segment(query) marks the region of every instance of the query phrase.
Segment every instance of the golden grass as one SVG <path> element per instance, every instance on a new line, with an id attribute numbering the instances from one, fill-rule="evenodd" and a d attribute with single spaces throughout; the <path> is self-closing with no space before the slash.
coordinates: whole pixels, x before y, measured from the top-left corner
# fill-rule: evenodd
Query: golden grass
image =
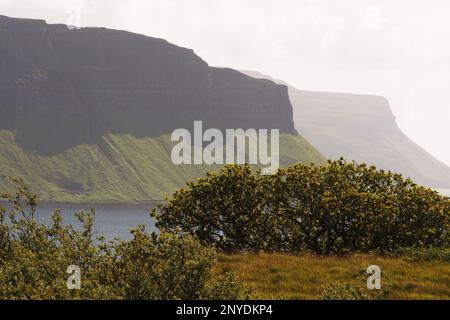
<path id="1" fill-rule="evenodd" d="M 298 255 L 274 254 L 237 254 L 233 255 L 221 255 L 215 271 L 220 273 L 232 271 L 243 280 L 245 284 L 249 285 L 258 299 L 319 299 L 324 286 L 329 283 L 348 283 L 358 275 L 362 274 L 369 265 L 378 265 L 383 272 L 382 283 L 385 275 L 394 286 L 388 298 L 393 299 L 450 299 L 450 263 L 442 261 L 417 261 L 407 258 L 387 257 L 365 254 L 356 254 L 344 257 L 320 257 L 308 254 Z"/>

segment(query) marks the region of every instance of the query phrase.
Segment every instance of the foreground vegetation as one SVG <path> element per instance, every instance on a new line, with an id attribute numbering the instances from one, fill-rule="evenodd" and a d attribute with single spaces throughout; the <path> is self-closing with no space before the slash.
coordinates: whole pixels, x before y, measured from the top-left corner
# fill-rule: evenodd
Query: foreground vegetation
<path id="1" fill-rule="evenodd" d="M 9 208 L 0 208 L 0 299 L 236 299 L 245 298 L 246 294 L 241 285 L 233 275 L 226 273 L 216 276 L 211 272 L 217 256 L 214 249 L 202 245 L 191 236 L 148 233 L 141 226 L 132 231 L 134 238 L 129 241 L 115 240 L 107 243 L 102 237 L 94 239 L 93 230 L 94 214 L 81 212 L 76 214 L 83 226 L 79 231 L 68 225 L 63 225 L 61 214 L 56 211 L 53 216 L 53 223 L 49 226 L 40 223 L 34 218 L 37 199 L 20 180 L 16 180 L 18 187 L 16 194 L 5 194 L 1 196 L 11 202 Z M 76 266 L 80 271 L 80 287 L 68 288 L 69 275 L 67 271 L 69 266 Z"/>
<path id="2" fill-rule="evenodd" d="M 278 171 L 276 175 L 262 176 L 249 166 L 226 166 L 218 173 L 211 173 L 177 192 L 151 213 L 161 233 L 147 233 L 141 225 L 132 230 L 133 239 L 128 241 L 118 239 L 108 242 L 102 237 L 95 238 L 92 231 L 95 213 L 78 212 L 77 216 L 83 227 L 79 229 L 64 224 L 58 211 L 54 213 L 52 225 L 43 225 L 35 219 L 37 198 L 20 179 L 12 179 L 17 192 L 0 195 L 10 204 L 0 210 L 0 299 L 235 299 L 258 298 L 285 299 L 425 299 L 430 298 L 449 299 L 450 284 L 450 199 L 390 172 L 379 171 L 363 164 L 348 163 L 341 159 L 322 166 L 300 164 Z M 382 271 L 382 289 L 367 291 L 365 269 L 370 265 L 378 265 Z M 68 266 L 75 266 L 81 270 L 81 288 L 68 289 Z"/>
<path id="3" fill-rule="evenodd" d="M 250 166 L 226 166 L 218 173 L 210 173 L 204 178 L 188 184 L 186 188 L 178 190 L 173 196 L 151 212 L 158 228 L 175 234 L 179 230 L 194 236 L 206 244 L 213 245 L 228 252 L 245 250 L 287 252 L 313 251 L 318 254 L 342 254 L 374 251 L 391 252 L 403 247 L 450 247 L 450 199 L 430 189 L 418 185 L 400 175 L 370 167 L 363 164 L 349 163 L 342 159 L 330 162 L 327 166 L 319 166 L 299 164 L 280 170 L 274 175 L 265 176 L 253 171 Z"/>
<path id="4" fill-rule="evenodd" d="M 342 257 L 334 256 L 318 256 L 310 254 L 291 255 L 274 253 L 221 255 L 218 264 L 215 269 L 218 273 L 231 272 L 242 279 L 246 287 L 251 288 L 255 297 L 262 299 L 359 299 L 365 298 L 386 299 L 450 299 L 450 260 L 440 259 L 436 253 L 443 250 L 438 250 L 425 256 L 424 252 L 410 255 L 405 252 L 397 256 L 384 256 L 372 254 L 356 254 Z M 365 272 L 368 265 L 377 265 L 382 269 L 381 291 L 375 290 L 369 291 L 366 286 L 366 280 L 368 276 Z M 355 295 L 352 287 L 357 290 Z"/>

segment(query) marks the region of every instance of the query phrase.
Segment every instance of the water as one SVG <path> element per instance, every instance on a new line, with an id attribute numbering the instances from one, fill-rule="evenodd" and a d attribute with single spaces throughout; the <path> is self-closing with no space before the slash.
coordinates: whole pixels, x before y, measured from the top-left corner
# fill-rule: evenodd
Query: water
<path id="1" fill-rule="evenodd" d="M 95 206 L 96 212 L 94 226 L 94 236 L 104 235 L 107 239 L 112 239 L 115 237 L 125 240 L 131 239 L 130 230 L 140 224 L 146 225 L 146 231 L 157 231 L 153 220 L 149 215 L 149 210 L 153 207 L 150 205 L 146 206 Z M 81 225 L 74 214 L 82 209 L 86 212 L 90 212 L 91 206 L 87 205 L 58 205 L 40 204 L 37 209 L 37 219 L 42 222 L 47 224 L 51 223 L 51 216 L 55 209 L 61 209 L 64 224 L 71 224 L 78 229 Z"/>

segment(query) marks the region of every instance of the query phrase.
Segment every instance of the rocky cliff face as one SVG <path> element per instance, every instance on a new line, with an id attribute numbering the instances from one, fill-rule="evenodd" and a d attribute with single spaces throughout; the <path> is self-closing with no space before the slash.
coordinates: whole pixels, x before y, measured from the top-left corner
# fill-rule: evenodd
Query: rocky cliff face
<path id="1" fill-rule="evenodd" d="M 98 28 L 85 28 L 78 30 L 69 30 L 65 25 L 50 25 L 41 20 L 17 19 L 0 16 L 0 129 L 15 130 L 17 142 L 28 151 L 35 151 L 40 154 L 56 154 L 77 145 L 101 143 L 101 136 L 111 133 L 125 133 L 140 137 L 150 137 L 170 132 L 176 128 L 190 128 L 194 120 L 203 120 L 204 127 L 227 128 L 277 128 L 282 132 L 296 134 L 292 117 L 292 110 L 286 86 L 276 85 L 270 81 L 251 78 L 231 69 L 212 68 L 191 50 L 173 45 L 164 40 L 125 32 Z"/>
<path id="2" fill-rule="evenodd" d="M 343 156 L 347 159 L 375 165 L 380 168 L 401 173 L 418 183 L 437 188 L 450 188 L 450 169 L 432 156 L 406 136 L 397 125 L 387 99 L 378 96 L 323 92 L 315 92 L 299 90 L 288 85 L 289 94 L 294 110 L 294 119 L 297 130 L 321 152 L 326 156 L 333 159 Z M 242 71 L 247 74 L 259 78 L 271 78 L 257 72 Z M 286 84 L 281 81 L 273 80 L 278 83 Z"/>

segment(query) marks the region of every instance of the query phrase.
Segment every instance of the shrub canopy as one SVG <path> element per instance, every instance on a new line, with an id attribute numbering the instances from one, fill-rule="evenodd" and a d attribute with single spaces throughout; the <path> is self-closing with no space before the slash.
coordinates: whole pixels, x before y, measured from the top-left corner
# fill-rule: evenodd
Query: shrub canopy
<path id="1" fill-rule="evenodd" d="M 134 238 L 129 241 L 115 240 L 107 243 L 102 237 L 94 238 L 93 233 L 94 213 L 78 212 L 77 217 L 84 227 L 76 229 L 69 225 L 64 225 L 59 211 L 55 212 L 50 226 L 39 223 L 35 218 L 36 196 L 30 193 L 20 180 L 15 180 L 19 186 L 16 194 L 6 194 L 1 196 L 10 202 L 8 208 L 0 208 L 0 299 L 188 299 L 238 299 L 244 297 L 244 291 L 235 277 L 230 274 L 214 275 L 212 269 L 216 260 L 216 252 L 210 247 L 204 246 L 190 235 L 148 234 L 141 225 L 132 231 Z M 65 273 L 70 265 L 79 266 L 81 273 L 81 289 L 69 290 L 66 284 L 70 274 Z"/>
<path id="2" fill-rule="evenodd" d="M 393 251 L 401 247 L 427 247 L 450 246 L 450 200 L 431 189 L 420 186 L 398 174 L 388 172 L 363 164 L 350 163 L 340 159 L 321 166 L 299 164 L 280 170 L 275 175 L 265 176 L 247 166 L 230 165 L 223 167 L 219 173 L 208 173 L 206 177 L 188 183 L 186 188 L 176 191 L 170 199 L 152 211 L 157 227 L 172 234 L 181 231 L 193 235 L 205 243 L 212 244 L 225 251 L 254 250 L 296 252 L 307 249 L 320 254 L 343 254 L 348 252 L 377 250 Z"/>

